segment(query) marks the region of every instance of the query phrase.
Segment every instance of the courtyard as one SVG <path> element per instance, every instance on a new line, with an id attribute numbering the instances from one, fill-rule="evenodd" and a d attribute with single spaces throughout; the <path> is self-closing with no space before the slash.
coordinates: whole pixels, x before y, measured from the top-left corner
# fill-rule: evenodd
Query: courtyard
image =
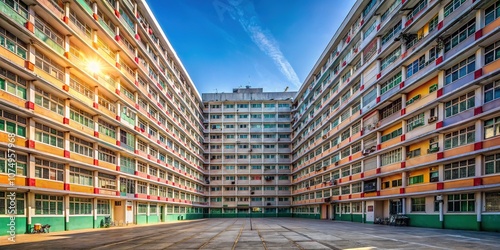
<path id="1" fill-rule="evenodd" d="M 499 233 L 454 230 L 448 230 L 408 227 L 401 227 L 321 220 L 317 220 L 290 218 L 252 218 L 236 218 L 232 219 L 209 219 L 164 223 L 153 225 L 119 227 L 103 229 L 93 229 L 30 235 L 18 235 L 15 243 L 9 242 L 6 236 L 0 237 L 0 249 L 96 249 L 218 249 L 249 249 L 253 250 L 264 249 L 369 249 L 498 249 Z"/>

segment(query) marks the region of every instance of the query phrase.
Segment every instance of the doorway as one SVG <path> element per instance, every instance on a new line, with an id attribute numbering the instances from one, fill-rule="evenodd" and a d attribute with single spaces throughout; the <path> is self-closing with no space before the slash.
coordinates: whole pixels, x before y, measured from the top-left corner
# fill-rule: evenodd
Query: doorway
<path id="1" fill-rule="evenodd" d="M 126 201 L 126 224 L 130 223 L 134 223 L 134 221 L 133 214 L 134 216 L 133 209 L 133 202 L 131 201 Z"/>

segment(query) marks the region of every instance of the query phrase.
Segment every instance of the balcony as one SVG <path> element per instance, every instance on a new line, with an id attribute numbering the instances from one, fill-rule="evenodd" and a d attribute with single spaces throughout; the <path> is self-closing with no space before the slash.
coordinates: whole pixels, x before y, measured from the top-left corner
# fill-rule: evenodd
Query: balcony
<path id="1" fill-rule="evenodd" d="M 85 1 L 86 0 L 76 0 L 76 1 L 84 10 L 85 11 L 90 15 L 92 16 L 94 13 L 91 7 L 91 6 L 88 5 Z"/>
<path id="2" fill-rule="evenodd" d="M 6 4 L 4 1 L 0 1 L 0 12 L 4 13 L 7 16 L 12 20 L 18 24 L 22 26 L 24 26 L 27 21 L 28 15 L 28 11 L 24 9 L 18 5 L 18 10 L 13 9 L 10 5 Z"/>

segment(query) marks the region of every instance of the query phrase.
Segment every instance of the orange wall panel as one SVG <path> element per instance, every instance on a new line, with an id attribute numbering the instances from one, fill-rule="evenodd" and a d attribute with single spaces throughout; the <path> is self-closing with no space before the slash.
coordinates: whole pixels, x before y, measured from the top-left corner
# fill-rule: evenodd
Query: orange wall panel
<path id="1" fill-rule="evenodd" d="M 432 191 L 437 189 L 437 187 L 436 183 L 428 183 L 424 184 L 419 184 L 408 186 L 405 188 L 405 192 L 408 193 L 414 193 L 421 192 Z"/>
<path id="2" fill-rule="evenodd" d="M 86 193 L 93 193 L 94 188 L 90 186 L 86 186 L 74 184 L 70 184 L 70 191 Z"/>
<path id="3" fill-rule="evenodd" d="M 44 188 L 58 190 L 64 190 L 64 183 L 62 182 L 55 181 L 43 179 L 36 179 L 36 187 L 40 188 Z"/>
<path id="4" fill-rule="evenodd" d="M 496 28 L 500 26 L 500 19 L 498 18 L 491 23 L 487 25 L 482 29 L 483 33 L 483 35 L 485 35 L 496 29 Z"/>
<path id="5" fill-rule="evenodd" d="M 459 188 L 464 187 L 468 187 L 473 186 L 473 179 L 466 179 L 464 180 L 457 180 L 444 182 L 444 189 Z"/>
<path id="6" fill-rule="evenodd" d="M 444 151 L 444 156 L 445 158 L 448 157 L 460 155 L 474 151 L 474 143 L 470 144 L 454 148 Z"/>
<path id="7" fill-rule="evenodd" d="M 495 138 L 488 139 L 484 141 L 483 142 L 483 148 L 487 148 L 496 146 L 500 145 L 500 137 L 493 137 Z"/>
<path id="8" fill-rule="evenodd" d="M 496 184 L 500 183 L 500 175 L 495 175 L 491 176 L 486 176 L 482 177 L 482 183 L 483 185 Z"/>
<path id="9" fill-rule="evenodd" d="M 381 167 L 381 173 L 386 173 L 391 172 L 397 170 L 401 168 L 401 163 L 399 162 L 392 164 Z"/>

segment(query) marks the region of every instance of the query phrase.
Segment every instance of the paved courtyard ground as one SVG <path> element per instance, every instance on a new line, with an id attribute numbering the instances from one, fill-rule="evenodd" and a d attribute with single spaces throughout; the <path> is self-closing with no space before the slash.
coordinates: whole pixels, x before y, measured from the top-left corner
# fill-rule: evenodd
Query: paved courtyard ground
<path id="1" fill-rule="evenodd" d="M 15 244 L 11 244 L 5 236 L 0 237 L 0 249 L 18 250 L 67 249 L 133 249 L 137 250 L 158 249 L 211 249 L 215 250 L 232 249 L 246 249 L 251 250 L 270 249 L 356 249 L 360 250 L 381 249 L 500 249 L 500 233 L 432 229 L 409 227 L 400 227 L 332 221 L 289 218 L 252 218 L 252 229 L 248 218 L 236 218 L 234 219 L 208 219 L 142 226 L 131 226 L 118 228 L 94 229 L 31 235 L 18 235 Z"/>

